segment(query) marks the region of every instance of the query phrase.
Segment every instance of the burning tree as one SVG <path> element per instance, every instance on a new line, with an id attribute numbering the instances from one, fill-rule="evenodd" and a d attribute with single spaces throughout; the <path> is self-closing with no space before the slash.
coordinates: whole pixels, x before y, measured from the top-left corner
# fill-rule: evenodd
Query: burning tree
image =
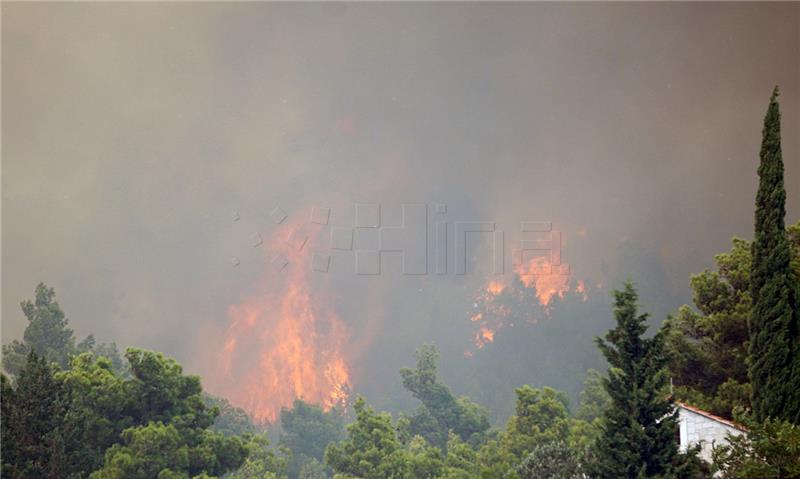
<path id="1" fill-rule="evenodd" d="M 320 298 L 319 292 L 312 295 L 310 256 L 305 250 L 310 249 L 316 237 L 296 241 L 306 233 L 296 225 L 287 225 L 274 233 L 266 247 L 266 254 L 274 256 L 276 251 L 285 251 L 291 265 L 280 272 L 278 289 L 269 283 L 274 278 L 266 273 L 254 292 L 229 308 L 229 324 L 219 356 L 219 368 L 211 378 L 211 385 L 235 404 L 247 410 L 256 421 L 271 422 L 277 420 L 282 407 L 290 407 L 297 398 L 320 405 L 326 410 L 346 404 L 352 386 L 349 366 L 344 354 L 348 333 L 347 327 L 329 303 Z"/>

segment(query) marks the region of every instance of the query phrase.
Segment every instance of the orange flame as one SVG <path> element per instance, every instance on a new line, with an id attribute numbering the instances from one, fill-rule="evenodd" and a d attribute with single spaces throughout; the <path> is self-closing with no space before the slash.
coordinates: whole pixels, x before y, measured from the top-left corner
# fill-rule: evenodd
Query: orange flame
<path id="1" fill-rule="evenodd" d="M 309 253 L 300 251 L 305 247 L 310 248 L 313 241 L 297 241 L 306 236 L 303 231 L 294 228 L 289 236 L 275 235 L 272 242 L 275 250 L 284 251 L 290 263 L 275 280 L 283 284 L 278 293 L 268 293 L 266 286 L 261 293 L 244 297 L 239 304 L 230 306 L 228 312 L 229 324 L 219 355 L 219 365 L 222 370 L 223 383 L 222 392 L 234 404 L 247 410 L 255 420 L 271 422 L 276 420 L 282 407 L 289 407 L 297 397 L 321 405 L 326 409 L 346 404 L 351 387 L 350 371 L 343 353 L 348 335 L 346 327 L 333 310 L 322 302 L 313 300 L 311 295 Z M 288 237 L 293 246 L 278 241 Z"/>
<path id="2" fill-rule="evenodd" d="M 498 296 L 505 288 L 505 284 L 501 283 L 502 282 L 495 280 L 491 280 L 486 289 L 488 293 L 492 294 L 494 296 Z"/>
<path id="3" fill-rule="evenodd" d="M 526 287 L 534 286 L 540 302 L 543 306 L 548 306 L 555 295 L 561 298 L 569 291 L 569 275 L 554 272 L 552 266 L 547 258 L 542 256 L 537 256 L 528 261 L 516 266 L 515 271 L 519 276 L 521 280 Z"/>
<path id="4" fill-rule="evenodd" d="M 483 348 L 485 344 L 493 342 L 496 331 L 492 329 L 485 325 L 482 325 L 479 330 L 474 337 L 474 343 L 479 349 Z"/>
<path id="5" fill-rule="evenodd" d="M 527 291 L 519 291 L 520 288 L 509 288 L 510 283 L 495 279 L 490 280 L 484 288 L 480 290 L 473 306 L 476 311 L 469 316 L 470 321 L 477 324 L 477 328 L 472 337 L 472 343 L 478 349 L 482 349 L 488 344 L 493 342 L 500 328 L 514 326 L 514 317 L 512 317 L 513 304 L 521 305 L 525 303 L 540 307 L 533 309 L 531 314 L 515 319 L 528 323 L 535 323 L 538 319 L 534 314 L 539 313 L 545 316 L 549 315 L 549 308 L 554 297 L 564 298 L 566 294 L 572 291 L 585 303 L 588 299 L 588 291 L 585 281 L 579 280 L 573 285 L 570 280 L 570 275 L 551 265 L 546 257 L 535 257 L 530 260 L 515 266 L 514 273 L 519 285 Z M 470 351 L 464 351 L 465 357 L 472 357 L 474 353 Z M 602 286 L 598 283 L 598 289 Z"/>

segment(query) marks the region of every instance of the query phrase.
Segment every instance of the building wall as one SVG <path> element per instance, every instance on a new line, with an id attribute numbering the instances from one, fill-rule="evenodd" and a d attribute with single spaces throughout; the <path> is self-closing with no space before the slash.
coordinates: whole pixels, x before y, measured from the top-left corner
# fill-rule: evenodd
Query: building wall
<path id="1" fill-rule="evenodd" d="M 700 457 L 710 463 L 712 459 L 712 450 L 715 445 L 727 444 L 726 434 L 732 434 L 737 435 L 743 433 L 740 430 L 692 411 L 679 407 L 680 441 L 680 450 L 684 452 L 687 448 L 702 442 Z"/>

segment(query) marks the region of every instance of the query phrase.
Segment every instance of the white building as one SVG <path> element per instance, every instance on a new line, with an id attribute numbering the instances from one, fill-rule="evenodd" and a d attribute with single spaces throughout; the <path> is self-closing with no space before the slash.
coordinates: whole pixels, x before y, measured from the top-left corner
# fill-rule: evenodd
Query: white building
<path id="1" fill-rule="evenodd" d="M 704 460 L 710 463 L 712 459 L 712 451 L 714 446 L 727 444 L 727 434 L 738 435 L 746 431 L 744 427 L 733 422 L 677 401 L 676 405 L 679 412 L 680 440 L 680 450 L 684 451 L 700 442 L 701 448 L 699 456 Z"/>

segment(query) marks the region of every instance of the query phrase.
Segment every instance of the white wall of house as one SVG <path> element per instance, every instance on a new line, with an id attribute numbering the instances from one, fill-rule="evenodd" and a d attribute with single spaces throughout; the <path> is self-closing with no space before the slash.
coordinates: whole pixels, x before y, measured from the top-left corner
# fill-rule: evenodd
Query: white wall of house
<path id="1" fill-rule="evenodd" d="M 742 433 L 743 431 L 730 425 L 686 408 L 679 405 L 680 445 L 680 450 L 685 451 L 696 444 L 701 443 L 700 457 L 710 463 L 712 459 L 712 450 L 714 446 L 727 444 L 728 442 L 726 438 L 728 434 L 738 435 Z"/>

